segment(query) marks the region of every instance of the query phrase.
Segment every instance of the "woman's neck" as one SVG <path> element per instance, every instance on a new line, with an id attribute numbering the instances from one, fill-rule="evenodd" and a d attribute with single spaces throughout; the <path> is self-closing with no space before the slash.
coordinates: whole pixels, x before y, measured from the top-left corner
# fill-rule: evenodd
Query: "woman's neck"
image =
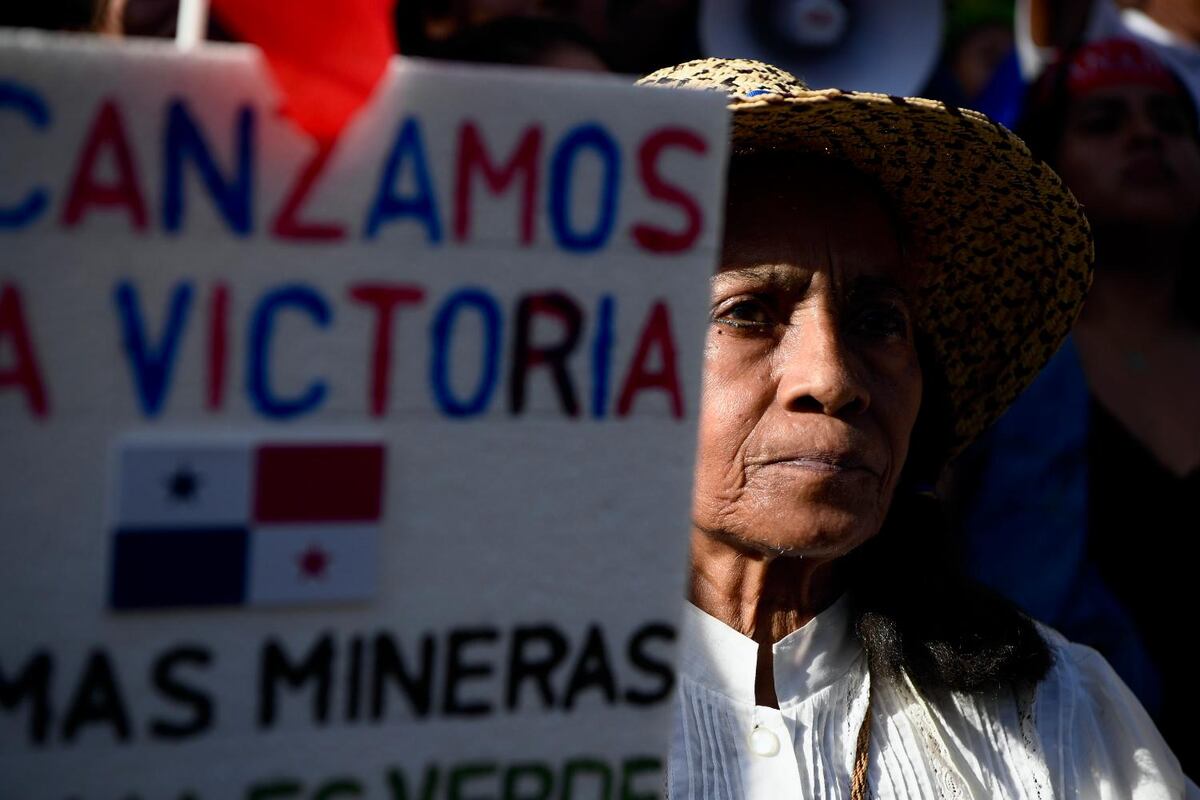
<path id="1" fill-rule="evenodd" d="M 1094 281 L 1080 319 L 1081 324 L 1117 331 L 1127 324 L 1136 327 L 1167 328 L 1176 321 L 1176 295 L 1180 274 L 1190 258 L 1189 250 L 1190 232 L 1169 230 L 1149 231 L 1098 225 L 1096 232 L 1097 260 Z"/>
<path id="2" fill-rule="evenodd" d="M 1110 337 L 1114 336 L 1142 338 L 1148 333 L 1167 330 L 1176 326 L 1176 276 L 1146 276 L 1130 271 L 1102 270 L 1098 268 L 1086 303 L 1077 324 L 1087 331 L 1106 332 Z"/>
<path id="3" fill-rule="evenodd" d="M 774 685 L 772 650 L 774 643 L 803 626 L 837 599 L 841 589 L 836 560 L 763 554 L 699 531 L 692 536 L 692 566 L 689 599 L 698 608 L 757 642 L 759 646 L 758 670 L 756 676 L 756 697 L 759 705 L 778 706 Z"/>
<path id="4" fill-rule="evenodd" d="M 1194 412 L 1200 400 L 1200 329 L 1184 310 L 1179 297 L 1183 260 L 1182 252 L 1169 239 L 1138 249 L 1134 240 L 1125 240 L 1118 247 L 1113 237 L 1097 236 L 1097 254 L 1105 254 L 1097 265 L 1094 283 L 1083 312 L 1074 328 L 1074 338 L 1091 393 L 1105 410 L 1166 468 L 1181 477 L 1200 466 L 1200 424 Z"/>

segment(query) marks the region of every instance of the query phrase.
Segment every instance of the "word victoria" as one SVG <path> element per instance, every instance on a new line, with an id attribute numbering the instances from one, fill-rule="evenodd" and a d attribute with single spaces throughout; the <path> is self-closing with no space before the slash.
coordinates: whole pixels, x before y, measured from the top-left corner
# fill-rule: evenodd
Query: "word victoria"
<path id="1" fill-rule="evenodd" d="M 230 383 L 231 343 L 244 342 L 244 389 L 251 408 L 264 418 L 289 419 L 319 411 L 333 393 L 336 381 L 311 367 L 300 388 L 279 388 L 271 375 L 277 327 L 285 320 L 305 326 L 288 344 L 309 348 L 336 334 L 340 317 L 358 314 L 371 321 L 365 340 L 346 345 L 366 361 L 364 394 L 366 410 L 374 418 L 388 415 L 393 366 L 401 357 L 393 354 L 398 319 L 405 313 L 432 313 L 425 344 L 429 393 L 439 414 L 457 418 L 480 416 L 492 410 L 502 377 L 508 381 L 507 410 L 514 416 L 526 412 L 528 387 L 533 374 L 548 376 L 562 416 L 600 419 L 629 416 L 642 396 L 658 397 L 651 411 L 683 419 L 684 404 L 669 306 L 662 299 L 651 302 L 635 339 L 617 343 L 618 301 L 614 294 L 600 294 L 593 306 L 561 290 L 522 293 L 507 311 L 494 293 L 480 286 L 456 287 L 435 299 L 419 283 L 351 282 L 340 299 L 306 283 L 290 283 L 268 288 L 250 302 L 243 337 L 234 336 L 233 289 L 219 280 L 202 289 L 187 279 L 176 282 L 164 298 L 151 301 L 133 281 L 119 280 L 112 290 L 113 336 L 118 338 L 142 415 L 156 418 L 167 406 L 186 336 L 203 336 L 204 365 L 188 365 L 203 376 L 206 410 L 215 413 L 224 409 Z M 53 401 L 34 336 L 38 326 L 26 311 L 22 289 L 15 283 L 0 283 L 0 349 L 14 354 L 0 374 L 0 393 L 22 394 L 27 413 L 38 418 L 49 416 Z M 623 358 L 629 364 L 618 375 L 613 372 Z M 404 351 L 423 344 L 399 341 Z M 570 361 L 583 362 L 584 368 L 574 369 Z M 459 355 L 473 348 L 480 355 Z"/>

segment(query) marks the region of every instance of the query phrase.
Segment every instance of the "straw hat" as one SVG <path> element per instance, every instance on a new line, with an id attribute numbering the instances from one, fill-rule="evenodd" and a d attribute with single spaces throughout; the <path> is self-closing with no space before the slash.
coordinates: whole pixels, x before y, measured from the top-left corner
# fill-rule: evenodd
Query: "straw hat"
<path id="1" fill-rule="evenodd" d="M 873 177 L 893 199 L 923 269 L 915 314 L 917 327 L 925 334 L 948 388 L 951 423 L 950 456 L 958 453 L 1009 406 L 1058 349 L 1080 311 L 1092 275 L 1093 251 L 1089 227 L 1079 205 L 1051 169 L 1035 159 L 1017 137 L 982 114 L 928 100 L 830 89 L 810 90 L 798 78 L 767 64 L 748 60 L 703 59 L 656 71 L 638 83 L 724 91 L 731 99 L 733 152 L 786 150 L 827 155 Z"/>

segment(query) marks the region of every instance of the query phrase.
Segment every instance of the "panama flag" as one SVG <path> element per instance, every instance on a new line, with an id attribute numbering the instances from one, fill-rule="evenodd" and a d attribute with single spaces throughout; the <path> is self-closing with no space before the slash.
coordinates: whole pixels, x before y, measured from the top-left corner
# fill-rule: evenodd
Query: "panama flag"
<path id="1" fill-rule="evenodd" d="M 116 507 L 111 550 L 110 606 L 115 609 L 140 609 L 184 606 L 317 604 L 367 600 L 374 596 L 385 461 L 382 444 L 354 442 L 171 441 L 126 441 L 117 455 Z"/>

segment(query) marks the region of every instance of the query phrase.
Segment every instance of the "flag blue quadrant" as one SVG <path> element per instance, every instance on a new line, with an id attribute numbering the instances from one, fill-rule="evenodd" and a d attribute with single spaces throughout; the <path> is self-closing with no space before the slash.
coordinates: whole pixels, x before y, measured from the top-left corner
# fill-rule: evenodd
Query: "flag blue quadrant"
<path id="1" fill-rule="evenodd" d="M 113 538 L 110 597 L 110 606 L 116 610 L 190 606 L 238 605 L 245 602 L 250 534 L 246 528 L 158 529 L 117 530 Z"/>

